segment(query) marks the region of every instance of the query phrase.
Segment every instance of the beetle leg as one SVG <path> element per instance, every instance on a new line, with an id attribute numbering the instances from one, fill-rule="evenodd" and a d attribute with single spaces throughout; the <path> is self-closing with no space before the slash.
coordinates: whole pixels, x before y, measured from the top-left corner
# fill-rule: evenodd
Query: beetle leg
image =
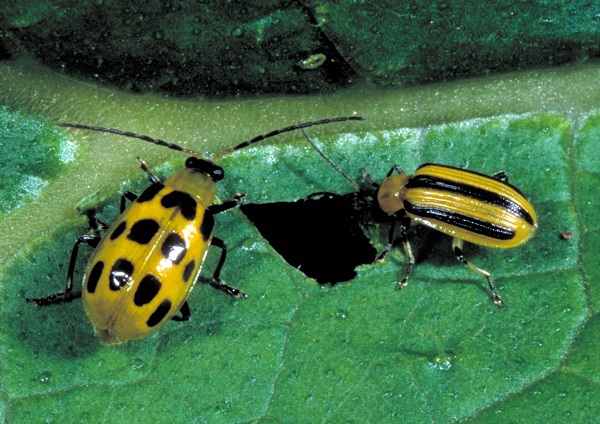
<path id="1" fill-rule="evenodd" d="M 220 273 L 225 261 L 227 253 L 227 248 L 225 242 L 219 238 L 213 237 L 211 241 L 211 246 L 215 246 L 222 249 L 222 253 L 210 283 L 213 287 L 223 291 L 228 294 L 237 298 L 242 297 L 247 297 L 247 295 L 240 290 L 227 285 L 224 281 L 220 279 Z M 222 212 L 237 206 L 241 203 L 241 200 L 246 194 L 237 194 L 233 199 L 225 201 L 223 203 L 216 205 L 212 205 L 207 208 L 208 213 L 216 214 Z"/>
<path id="2" fill-rule="evenodd" d="M 186 300 L 182 305 L 179 311 L 180 314 L 181 312 L 181 316 L 175 315 L 172 318 L 173 321 L 187 321 L 191 318 L 191 313 L 188 302 Z"/>
<path id="3" fill-rule="evenodd" d="M 487 280 L 489 288 L 492 294 L 494 303 L 501 307 L 505 307 L 505 304 L 498 294 L 492 282 L 490 277 L 490 273 L 474 265 L 473 263 L 466 259 L 462 251 L 463 245 L 463 239 L 453 238 L 452 244 L 452 248 L 458 260 L 462 262 L 470 269 L 474 272 L 482 276 Z"/>
<path id="4" fill-rule="evenodd" d="M 80 237 L 79 237 L 73 247 L 70 259 L 65 289 L 63 291 L 55 293 L 43 298 L 26 298 L 26 302 L 36 303 L 37 306 L 46 306 L 51 304 L 64 303 L 69 302 L 77 298 L 81 297 L 81 292 L 72 292 L 73 286 L 73 277 L 79 245 L 83 243 L 95 248 L 102 238 L 98 236 L 85 235 Z"/>
<path id="5" fill-rule="evenodd" d="M 225 242 L 219 238 L 213 237 L 211 241 L 211 246 L 215 246 L 222 249 L 222 253 L 210 283 L 213 287 L 223 291 L 228 294 L 232 296 L 237 298 L 242 297 L 247 297 L 247 295 L 240 290 L 231 286 L 227 285 L 224 281 L 220 279 L 220 273 L 226 258 L 227 248 Z"/>
<path id="6" fill-rule="evenodd" d="M 236 194 L 233 199 L 226 200 L 220 204 L 214 204 L 208 207 L 207 210 L 214 215 L 225 211 L 237 206 L 241 203 L 241 199 L 247 194 Z"/>
<path id="7" fill-rule="evenodd" d="M 120 214 L 121 212 L 122 214 L 126 207 L 126 200 L 128 200 L 132 202 L 136 200 L 138 196 L 132 192 L 128 191 L 124 191 L 121 196 L 120 207 Z"/>
<path id="8" fill-rule="evenodd" d="M 406 286 L 408 278 L 411 273 L 415 263 L 415 259 L 412 252 L 412 248 L 407 237 L 407 233 L 411 223 L 411 219 L 406 214 L 405 210 L 403 209 L 392 215 L 390 225 L 390 230 L 388 234 L 388 240 L 384 251 L 377 257 L 376 261 L 382 261 L 390 250 L 391 250 L 394 244 L 394 236 L 396 223 L 399 219 L 400 223 L 400 232 L 399 241 L 402 243 L 405 255 L 408 259 L 408 265 L 401 279 L 398 283 L 398 290 Z"/>
<path id="9" fill-rule="evenodd" d="M 396 223 L 397 219 L 395 214 L 391 217 L 390 224 L 390 228 L 388 234 L 388 238 L 384 251 L 377 257 L 375 261 L 383 261 L 385 258 L 387 254 L 391 249 L 393 247 L 393 243 Z"/>
<path id="10" fill-rule="evenodd" d="M 386 176 L 386 177 L 390 177 L 394 172 L 394 171 L 399 174 L 405 174 L 405 172 L 402 167 L 398 166 L 400 165 L 395 164 L 390 170 Z"/>
<path id="11" fill-rule="evenodd" d="M 148 180 L 153 184 L 161 183 L 161 180 L 155 175 L 150 172 L 144 160 L 143 161 L 140 157 L 136 157 L 140 163 L 140 167 L 147 175 Z"/>
<path id="12" fill-rule="evenodd" d="M 95 210 L 89 210 L 85 212 L 88 218 L 88 224 L 93 231 L 97 234 L 108 229 L 109 225 L 95 217 Z M 126 202 L 128 199 L 131 203 L 136 200 L 138 196 L 130 191 L 126 191 L 122 193 L 120 201 L 120 213 L 123 213 L 126 207 Z"/>
<path id="13" fill-rule="evenodd" d="M 99 234 L 107 229 L 108 229 L 108 225 L 102 221 L 98 219 L 97 219 L 95 215 L 96 211 L 92 209 L 88 210 L 87 210 L 83 213 L 87 216 L 88 220 L 88 224 L 90 228 L 95 234 Z"/>
<path id="14" fill-rule="evenodd" d="M 397 221 L 400 220 L 401 226 L 400 240 L 403 244 L 407 242 L 407 231 L 410 226 L 411 222 L 410 218 L 407 216 L 404 209 L 403 209 L 391 216 L 390 225 L 390 229 L 388 233 L 388 239 L 384 251 L 376 258 L 375 262 L 384 260 L 387 253 L 391 250 L 394 245 L 394 235 Z M 406 254 L 411 251 L 409 246 L 407 250 L 406 246 L 404 249 Z"/>
<path id="15" fill-rule="evenodd" d="M 508 183 L 508 173 L 505 171 L 501 171 L 491 176 L 494 178 L 500 180 L 500 181 Z"/>
<path id="16" fill-rule="evenodd" d="M 410 218 L 405 215 L 401 220 L 401 229 L 400 240 L 402 243 L 405 254 L 408 259 L 408 265 L 404 273 L 402 278 L 398 284 L 398 289 L 405 287 L 410 274 L 411 273 L 415 263 L 415 259 L 413 254 L 412 249 L 407 237 L 407 233 L 410 226 Z M 403 209 L 401 212 L 405 213 Z"/>

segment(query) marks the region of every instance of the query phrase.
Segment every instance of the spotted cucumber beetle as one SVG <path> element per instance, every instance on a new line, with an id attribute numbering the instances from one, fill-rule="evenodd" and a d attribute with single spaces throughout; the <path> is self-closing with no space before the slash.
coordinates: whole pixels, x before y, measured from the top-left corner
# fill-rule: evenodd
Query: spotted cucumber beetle
<path id="1" fill-rule="evenodd" d="M 242 194 L 220 204 L 213 204 L 216 196 L 216 183 L 225 177 L 223 169 L 212 162 L 201 158 L 199 153 L 162 140 L 125 131 L 79 124 L 59 123 L 60 126 L 108 133 L 139 139 L 189 154 L 184 168 L 163 182 L 149 171 L 144 162 L 140 160 L 141 167 L 146 173 L 151 185 L 139 196 L 127 191 L 121 197 L 120 216 L 105 232 L 104 236 L 86 235 L 79 237 L 73 248 L 69 264 L 65 290 L 42 298 L 27 298 L 26 301 L 42 306 L 66 302 L 82 296 L 84 309 L 101 341 L 110 345 L 147 337 L 155 332 L 170 320 L 187 321 L 191 315 L 187 300 L 198 278 L 209 246 L 221 248 L 221 255 L 210 282 L 212 286 L 234 297 L 246 296 L 243 292 L 224 283 L 219 277 L 226 258 L 227 246 L 222 240 L 213 236 L 214 215 L 237 206 L 240 202 Z M 82 292 L 73 292 L 73 275 L 80 244 L 85 244 L 94 248 L 82 286 Z M 351 120 L 360 120 L 360 117 L 341 117 L 297 124 L 259 136 L 245 143 L 249 144 L 286 132 L 311 126 Z"/>
<path id="2" fill-rule="evenodd" d="M 389 218 L 390 226 L 386 247 L 376 260 L 383 260 L 394 244 L 397 222 L 400 228 L 399 240 L 408 259 L 408 265 L 398 284 L 399 289 L 407 286 L 408 278 L 415 264 L 415 259 L 407 235 L 411 224 L 421 224 L 453 237 L 452 249 L 457 259 L 463 263 L 471 270 L 486 279 L 494 303 L 501 307 L 505 306 L 492 281 L 490 273 L 476 266 L 463 255 L 463 241 L 488 247 L 509 248 L 519 246 L 531 238 L 537 226 L 537 216 L 532 206 L 519 189 L 508 183 L 508 174 L 504 171 L 491 176 L 450 166 L 429 163 L 420 166 L 413 175 L 407 175 L 399 165 L 393 166 L 380 185 L 365 175 L 375 191 L 372 197 L 381 211 Z M 310 138 L 305 130 L 301 129 L 306 139 L 319 154 L 343 177 L 356 189 L 360 190 L 359 184 L 340 169 Z M 238 145 L 235 149 L 246 145 Z"/>

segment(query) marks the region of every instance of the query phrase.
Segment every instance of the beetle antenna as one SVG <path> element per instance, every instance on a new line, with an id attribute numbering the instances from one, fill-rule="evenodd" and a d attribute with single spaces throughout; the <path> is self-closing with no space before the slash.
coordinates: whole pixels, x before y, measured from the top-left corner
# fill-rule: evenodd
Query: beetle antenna
<path id="1" fill-rule="evenodd" d="M 231 148 L 227 149 L 216 155 L 213 159 L 216 159 L 240 149 L 263 140 L 283 133 L 314 126 L 338 122 L 353 121 L 361 121 L 366 120 L 360 116 L 348 116 L 346 117 L 340 117 L 324 119 L 320 120 L 301 123 L 276 130 L 255 137 L 250 140 L 243 142 Z"/>
<path id="2" fill-rule="evenodd" d="M 109 128 L 79 124 L 61 122 L 57 124 L 58 126 L 102 132 L 133 138 L 135 138 L 175 150 L 182 152 L 195 157 L 202 158 L 201 154 L 192 150 L 179 146 L 178 145 L 144 135 L 137 134 L 132 132 Z"/>
<path id="3" fill-rule="evenodd" d="M 338 166 L 325 154 L 322 150 L 308 135 L 304 127 L 300 129 L 308 142 L 327 163 L 333 168 L 357 190 L 361 189 L 360 188 L 357 182 L 350 177 Z"/>

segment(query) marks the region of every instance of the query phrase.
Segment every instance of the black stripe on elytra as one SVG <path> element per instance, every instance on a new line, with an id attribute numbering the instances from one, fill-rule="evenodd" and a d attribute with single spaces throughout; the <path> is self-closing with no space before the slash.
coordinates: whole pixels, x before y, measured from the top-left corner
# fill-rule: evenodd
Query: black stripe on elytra
<path id="1" fill-rule="evenodd" d="M 160 323 L 165 317 L 169 312 L 171 308 L 171 301 L 165 299 L 150 316 L 146 323 L 148 327 L 153 327 Z"/>
<path id="2" fill-rule="evenodd" d="M 175 233 L 170 233 L 166 238 L 163 243 L 161 247 L 161 251 L 165 258 L 171 260 L 174 264 L 178 264 L 182 261 L 185 256 L 187 252 L 186 244 L 184 240 L 179 234 Z"/>
<path id="3" fill-rule="evenodd" d="M 153 199 L 164 187 L 164 185 L 160 183 L 154 183 L 156 184 L 151 184 L 141 195 L 137 197 L 136 201 L 137 203 L 141 203 L 149 201 Z"/>
<path id="4" fill-rule="evenodd" d="M 512 240 L 515 236 L 515 232 L 507 228 L 496 225 L 486 221 L 468 216 L 463 214 L 453 213 L 443 210 L 433 208 L 417 207 L 413 205 L 405 200 L 404 205 L 406 212 L 422 218 L 434 219 L 471 232 L 499 240 Z"/>
<path id="5" fill-rule="evenodd" d="M 188 194 L 184 192 L 180 191 L 174 191 L 164 196 L 161 200 L 162 207 L 168 208 L 179 207 L 184 218 L 191 221 L 195 218 L 196 214 L 196 201 Z"/>
<path id="6" fill-rule="evenodd" d="M 87 280 L 86 288 L 87 292 L 91 294 L 95 292 L 98 282 L 103 270 L 104 266 L 104 261 L 97 261 L 93 267 L 90 272 L 89 277 Z"/>
<path id="7" fill-rule="evenodd" d="M 205 242 L 209 239 L 213 231 L 214 225 L 214 216 L 210 211 L 206 210 L 205 211 L 199 230 Z"/>
<path id="8" fill-rule="evenodd" d="M 156 296 L 160 290 L 162 284 L 161 283 L 158 278 L 148 273 L 140 282 L 139 286 L 136 290 L 134 297 L 134 302 L 136 306 L 142 306 L 147 304 L 151 302 Z"/>
<path id="9" fill-rule="evenodd" d="M 121 258 L 116 261 L 112 267 L 109 276 L 109 286 L 112 291 L 118 291 L 124 287 L 128 282 L 133 272 L 134 268 L 133 264 L 129 261 Z"/>
<path id="10" fill-rule="evenodd" d="M 507 209 L 517 216 L 523 219 L 531 225 L 535 224 L 533 218 L 526 210 L 516 203 L 508 198 L 487 190 L 467 184 L 436 177 L 429 175 L 417 175 L 411 177 L 406 186 L 408 189 L 415 188 L 422 188 L 451 193 L 457 195 L 473 198 L 491 205 Z M 490 179 L 493 178 L 475 172 L 474 174 Z M 516 189 L 509 185 L 504 183 L 511 188 Z"/>
<path id="11" fill-rule="evenodd" d="M 133 224 L 127 238 L 128 239 L 142 245 L 148 244 L 152 239 L 159 229 L 159 223 L 153 219 L 141 219 Z"/>

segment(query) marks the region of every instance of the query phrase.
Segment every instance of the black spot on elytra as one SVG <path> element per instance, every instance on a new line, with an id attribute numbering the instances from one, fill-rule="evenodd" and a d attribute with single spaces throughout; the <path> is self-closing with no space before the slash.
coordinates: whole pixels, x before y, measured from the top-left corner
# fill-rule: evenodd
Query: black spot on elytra
<path id="1" fill-rule="evenodd" d="M 142 245 L 148 244 L 157 232 L 159 229 L 159 223 L 152 219 L 143 219 L 134 223 L 131 228 L 130 232 L 127 236 L 127 240 L 128 239 Z"/>
<path id="2" fill-rule="evenodd" d="M 123 288 L 128 282 L 134 269 L 134 267 L 132 263 L 125 259 L 118 259 L 113 266 L 110 272 L 109 277 L 109 286 L 112 291 L 117 291 Z"/>
<path id="3" fill-rule="evenodd" d="M 165 317 L 169 312 L 171 308 L 171 302 L 168 300 L 164 300 L 157 308 L 152 314 L 149 318 L 146 323 L 148 327 L 153 327 L 160 323 Z"/>
<path id="4" fill-rule="evenodd" d="M 160 183 L 150 185 L 138 198 L 137 196 L 136 202 L 141 203 L 149 201 L 153 199 L 164 187 L 164 185 Z"/>
<path id="5" fill-rule="evenodd" d="M 119 223 L 119 224 L 110 235 L 110 240 L 114 240 L 120 236 L 122 234 L 126 227 L 126 223 L 127 222 L 123 221 Z"/>
<path id="6" fill-rule="evenodd" d="M 98 261 L 93 267 L 90 272 L 87 282 L 86 286 L 87 292 L 91 294 L 95 292 L 98 282 L 103 270 L 104 262 Z"/>
<path id="7" fill-rule="evenodd" d="M 174 191 L 164 196 L 161 200 L 162 207 L 169 208 L 178 207 L 180 210 L 184 218 L 191 221 L 196 218 L 196 209 L 197 205 L 195 200 L 188 194 L 184 192 L 178 191 Z"/>
<path id="8" fill-rule="evenodd" d="M 187 283 L 190 278 L 195 267 L 195 262 L 196 261 L 192 260 L 185 266 L 182 277 L 185 283 L 186 282 Z"/>
<path id="9" fill-rule="evenodd" d="M 154 275 L 148 274 L 141 280 L 139 285 L 135 293 L 134 298 L 134 302 L 136 306 L 142 306 L 147 304 L 151 302 L 156 296 L 160 290 L 161 286 L 161 282 Z"/>
<path id="10" fill-rule="evenodd" d="M 179 264 L 183 259 L 187 251 L 184 239 L 177 233 L 170 233 L 164 241 L 161 247 L 161 251 L 164 256 L 175 264 Z"/>
<path id="11" fill-rule="evenodd" d="M 214 225 L 214 218 L 211 212 L 206 209 L 204 216 L 200 225 L 199 230 L 205 242 L 209 239 L 213 231 Z"/>

